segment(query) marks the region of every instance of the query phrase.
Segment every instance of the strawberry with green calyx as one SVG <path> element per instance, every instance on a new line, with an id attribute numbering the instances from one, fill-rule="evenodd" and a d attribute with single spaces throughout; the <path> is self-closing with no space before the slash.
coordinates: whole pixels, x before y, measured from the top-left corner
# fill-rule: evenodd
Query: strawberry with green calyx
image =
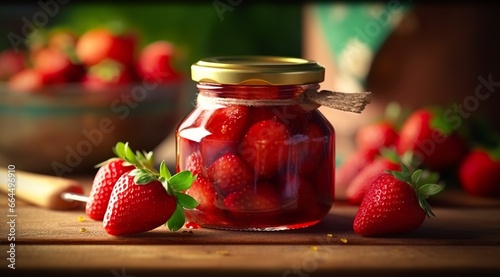
<path id="1" fill-rule="evenodd" d="M 184 209 L 194 209 L 198 204 L 196 200 L 183 192 L 189 189 L 196 178 L 190 171 L 182 171 L 172 175 L 162 160 L 158 172 L 144 163 L 146 155 L 140 152 L 135 153 L 125 144 L 119 143 L 115 148 L 118 156 L 136 167 L 131 171 L 121 176 L 114 186 L 104 218 L 103 225 L 107 233 L 117 236 L 137 234 L 154 229 L 164 224 L 172 231 L 177 231 L 184 225 L 185 221 Z"/>
<path id="2" fill-rule="evenodd" d="M 434 216 L 430 206 L 426 200 L 429 196 L 434 195 L 440 192 L 444 189 L 444 185 L 436 183 L 439 179 L 439 175 L 433 172 L 418 169 L 414 171 L 410 171 L 403 163 L 400 171 L 388 171 L 375 180 L 372 184 L 361 204 L 354 218 L 353 227 L 355 233 L 364 236 L 380 236 L 402 234 L 415 230 L 421 225 L 426 217 Z"/>
<path id="3" fill-rule="evenodd" d="M 125 148 L 129 148 L 127 142 L 126 144 L 119 142 L 112 150 L 116 156 L 95 166 L 99 169 L 94 177 L 93 183 L 85 209 L 86 214 L 91 218 L 95 220 L 103 220 L 109 201 L 113 188 L 116 182 L 123 174 L 127 173 L 136 168 L 134 165 L 125 160 Z M 153 152 L 147 152 L 139 153 L 136 154 L 136 163 L 140 164 L 143 167 L 152 168 L 154 163 L 153 158 Z"/>
<path id="4" fill-rule="evenodd" d="M 81 80 L 82 84 L 87 90 L 92 91 L 98 91 L 116 87 L 122 85 L 128 84 L 132 82 L 134 78 L 132 73 L 122 64 L 118 62 L 111 60 L 105 60 L 97 64 L 89 67 L 88 67 L 87 71 Z"/>
<path id="5" fill-rule="evenodd" d="M 467 151 L 467 146 L 463 138 L 459 135 L 458 131 L 445 116 L 444 108 L 436 107 L 425 107 L 415 111 L 406 119 L 401 128 L 397 145 L 397 150 L 399 154 L 412 151 L 421 158 L 423 166 L 432 170 L 441 171 L 452 168 L 458 163 Z"/>

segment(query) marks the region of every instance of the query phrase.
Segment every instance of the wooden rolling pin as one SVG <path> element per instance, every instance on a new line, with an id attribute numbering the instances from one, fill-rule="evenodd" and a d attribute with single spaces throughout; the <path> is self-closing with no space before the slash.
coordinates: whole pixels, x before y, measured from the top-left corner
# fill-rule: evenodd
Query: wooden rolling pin
<path id="1" fill-rule="evenodd" d="M 54 176 L 32 173 L 16 169 L 0 168 L 0 191 L 8 194 L 15 188 L 15 198 L 45 208 L 55 210 L 67 210 L 77 208 L 81 203 L 72 200 L 85 201 L 87 197 L 83 196 L 84 191 L 80 183 L 74 180 Z"/>

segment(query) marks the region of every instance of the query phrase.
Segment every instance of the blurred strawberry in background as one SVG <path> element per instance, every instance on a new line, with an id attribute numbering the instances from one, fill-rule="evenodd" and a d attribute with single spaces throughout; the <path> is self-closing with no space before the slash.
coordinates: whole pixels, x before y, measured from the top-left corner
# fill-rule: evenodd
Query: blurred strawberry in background
<path id="1" fill-rule="evenodd" d="M 41 30 L 33 33 L 27 42 L 27 48 L 23 51 L 4 50 L 0 56 L 0 81 L 5 81 L 9 88 L 15 91 L 32 92 L 40 91 L 49 86 L 69 84 L 80 84 L 88 91 L 101 91 L 128 84 L 146 82 L 150 84 L 167 84 L 182 81 L 184 75 L 174 66 L 174 61 L 178 52 L 174 44 L 166 40 L 158 40 L 150 42 L 141 48 L 138 32 L 132 31 L 133 29 L 97 27 L 89 29 L 78 35 L 70 29 L 56 28 L 49 30 Z"/>
<path id="2" fill-rule="evenodd" d="M 0 81 L 4 81 L 7 80 L 15 74 L 19 72 L 26 67 L 26 62 L 25 55 L 21 52 L 16 52 L 13 50 L 8 49 L 0 52 Z"/>
<path id="3" fill-rule="evenodd" d="M 105 28 L 96 28 L 87 31 L 81 35 L 76 44 L 76 55 L 82 63 L 88 66 L 93 66 L 107 59 L 110 59 L 118 62 L 126 66 L 130 66 L 134 63 L 137 44 L 137 38 L 135 34 L 131 32 L 125 32 L 117 34 L 112 33 L 111 31 Z"/>
<path id="4" fill-rule="evenodd" d="M 144 80 L 152 78 L 156 81 L 161 83 L 165 82 L 176 81 L 180 79 L 181 75 L 172 68 L 175 51 L 175 47 L 172 43 L 165 41 L 156 41 L 149 44 L 143 48 L 138 58 L 137 65 L 137 74 Z"/>

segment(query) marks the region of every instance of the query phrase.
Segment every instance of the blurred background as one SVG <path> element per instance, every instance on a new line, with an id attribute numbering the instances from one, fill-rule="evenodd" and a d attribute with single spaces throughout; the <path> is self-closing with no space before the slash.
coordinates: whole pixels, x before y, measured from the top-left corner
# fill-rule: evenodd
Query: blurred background
<path id="1" fill-rule="evenodd" d="M 2 5 L 0 11 L 0 49 L 26 48 L 23 33 L 35 26 L 46 30 L 69 29 L 79 36 L 91 29 L 104 26 L 112 29 L 135 30 L 139 50 L 156 40 L 170 41 L 176 50 L 171 64 L 184 77 L 181 86 L 169 87 L 172 94 L 180 94 L 180 98 L 165 98 L 164 101 L 179 101 L 169 106 L 143 107 L 148 111 L 157 110 L 154 114 L 140 114 L 140 108 L 131 110 L 131 123 L 123 128 L 149 124 L 150 128 L 116 135 L 122 121 L 111 118 L 116 131 L 102 132 L 104 137 L 133 141 L 133 136 L 147 135 L 134 148 L 156 148 L 158 159 L 166 159 L 171 164 L 175 163 L 175 150 L 172 129 L 191 110 L 196 92 L 194 83 L 189 80 L 190 65 L 201 58 L 220 55 L 272 55 L 302 57 L 316 60 L 326 68 L 326 78 L 321 88 L 346 92 L 369 91 L 373 93 L 373 101 L 362 114 L 351 114 L 324 108 L 319 108 L 337 129 L 337 156 L 340 161 L 354 150 L 354 135 L 359 128 L 381 117 L 388 103 L 397 101 L 405 111 L 429 105 L 458 106 L 467 107 L 466 112 L 485 118 L 491 128 L 498 130 L 500 126 L 498 106 L 500 81 L 500 24 L 498 20 L 499 5 L 469 4 L 420 4 L 409 1 L 332 2 L 324 1 L 287 4 L 271 2 L 267 4 L 248 1 L 200 1 L 193 4 L 147 2 L 134 4 L 113 2 L 83 4 L 64 1 L 49 0 L 30 5 Z M 41 123 L 29 124 L 46 116 L 49 125 L 57 125 L 57 118 L 77 115 L 59 111 L 55 115 L 37 106 L 57 102 L 56 98 L 23 93 L 21 97 L 9 91 L 0 91 L 0 160 L 3 164 L 26 164 L 26 169 L 60 175 L 89 170 L 83 164 L 98 152 L 104 151 L 103 156 L 111 155 L 95 145 L 81 144 L 82 139 L 93 141 L 79 131 L 83 128 L 91 130 L 106 118 L 116 114 L 85 115 L 84 125 L 75 125 L 77 136 L 67 140 L 57 140 L 55 135 L 37 139 L 27 129 L 40 127 Z M 30 141 L 33 147 L 31 152 L 43 149 L 48 152 L 61 151 L 62 155 L 43 160 L 44 155 L 21 151 Z M 472 99 L 480 86 L 489 93 L 485 100 Z M 150 119 L 173 107 L 178 109 L 166 118 Z M 70 132 L 67 126 L 78 119 L 57 126 L 52 132 Z M 29 166 L 34 163 L 44 163 L 52 166 Z M 463 114 L 462 118 L 465 122 L 471 116 Z M 109 111 L 109 101 L 102 109 Z M 52 162 L 61 158 L 59 165 Z M 101 137 L 94 133 L 96 141 Z M 138 104 L 147 105 L 148 100 Z"/>

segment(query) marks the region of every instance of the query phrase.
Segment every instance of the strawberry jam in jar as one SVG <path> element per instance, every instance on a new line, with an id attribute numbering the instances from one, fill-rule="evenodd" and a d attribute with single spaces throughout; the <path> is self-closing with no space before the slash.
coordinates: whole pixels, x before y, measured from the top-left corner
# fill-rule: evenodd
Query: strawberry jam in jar
<path id="1" fill-rule="evenodd" d="M 230 56 L 203 59 L 192 65 L 192 79 L 197 82 L 198 94 L 196 106 L 181 122 L 176 132 L 177 171 L 189 170 L 198 176 L 187 192 L 200 203 L 195 210 L 185 210 L 188 220 L 198 223 L 201 227 L 238 230 L 273 231 L 308 227 L 321 221 L 331 209 L 334 197 L 334 180 L 335 140 L 334 129 L 315 106 L 308 105 L 301 100 L 305 90 L 317 90 L 324 77 L 324 68 L 313 61 L 296 58 L 261 56 Z"/>

